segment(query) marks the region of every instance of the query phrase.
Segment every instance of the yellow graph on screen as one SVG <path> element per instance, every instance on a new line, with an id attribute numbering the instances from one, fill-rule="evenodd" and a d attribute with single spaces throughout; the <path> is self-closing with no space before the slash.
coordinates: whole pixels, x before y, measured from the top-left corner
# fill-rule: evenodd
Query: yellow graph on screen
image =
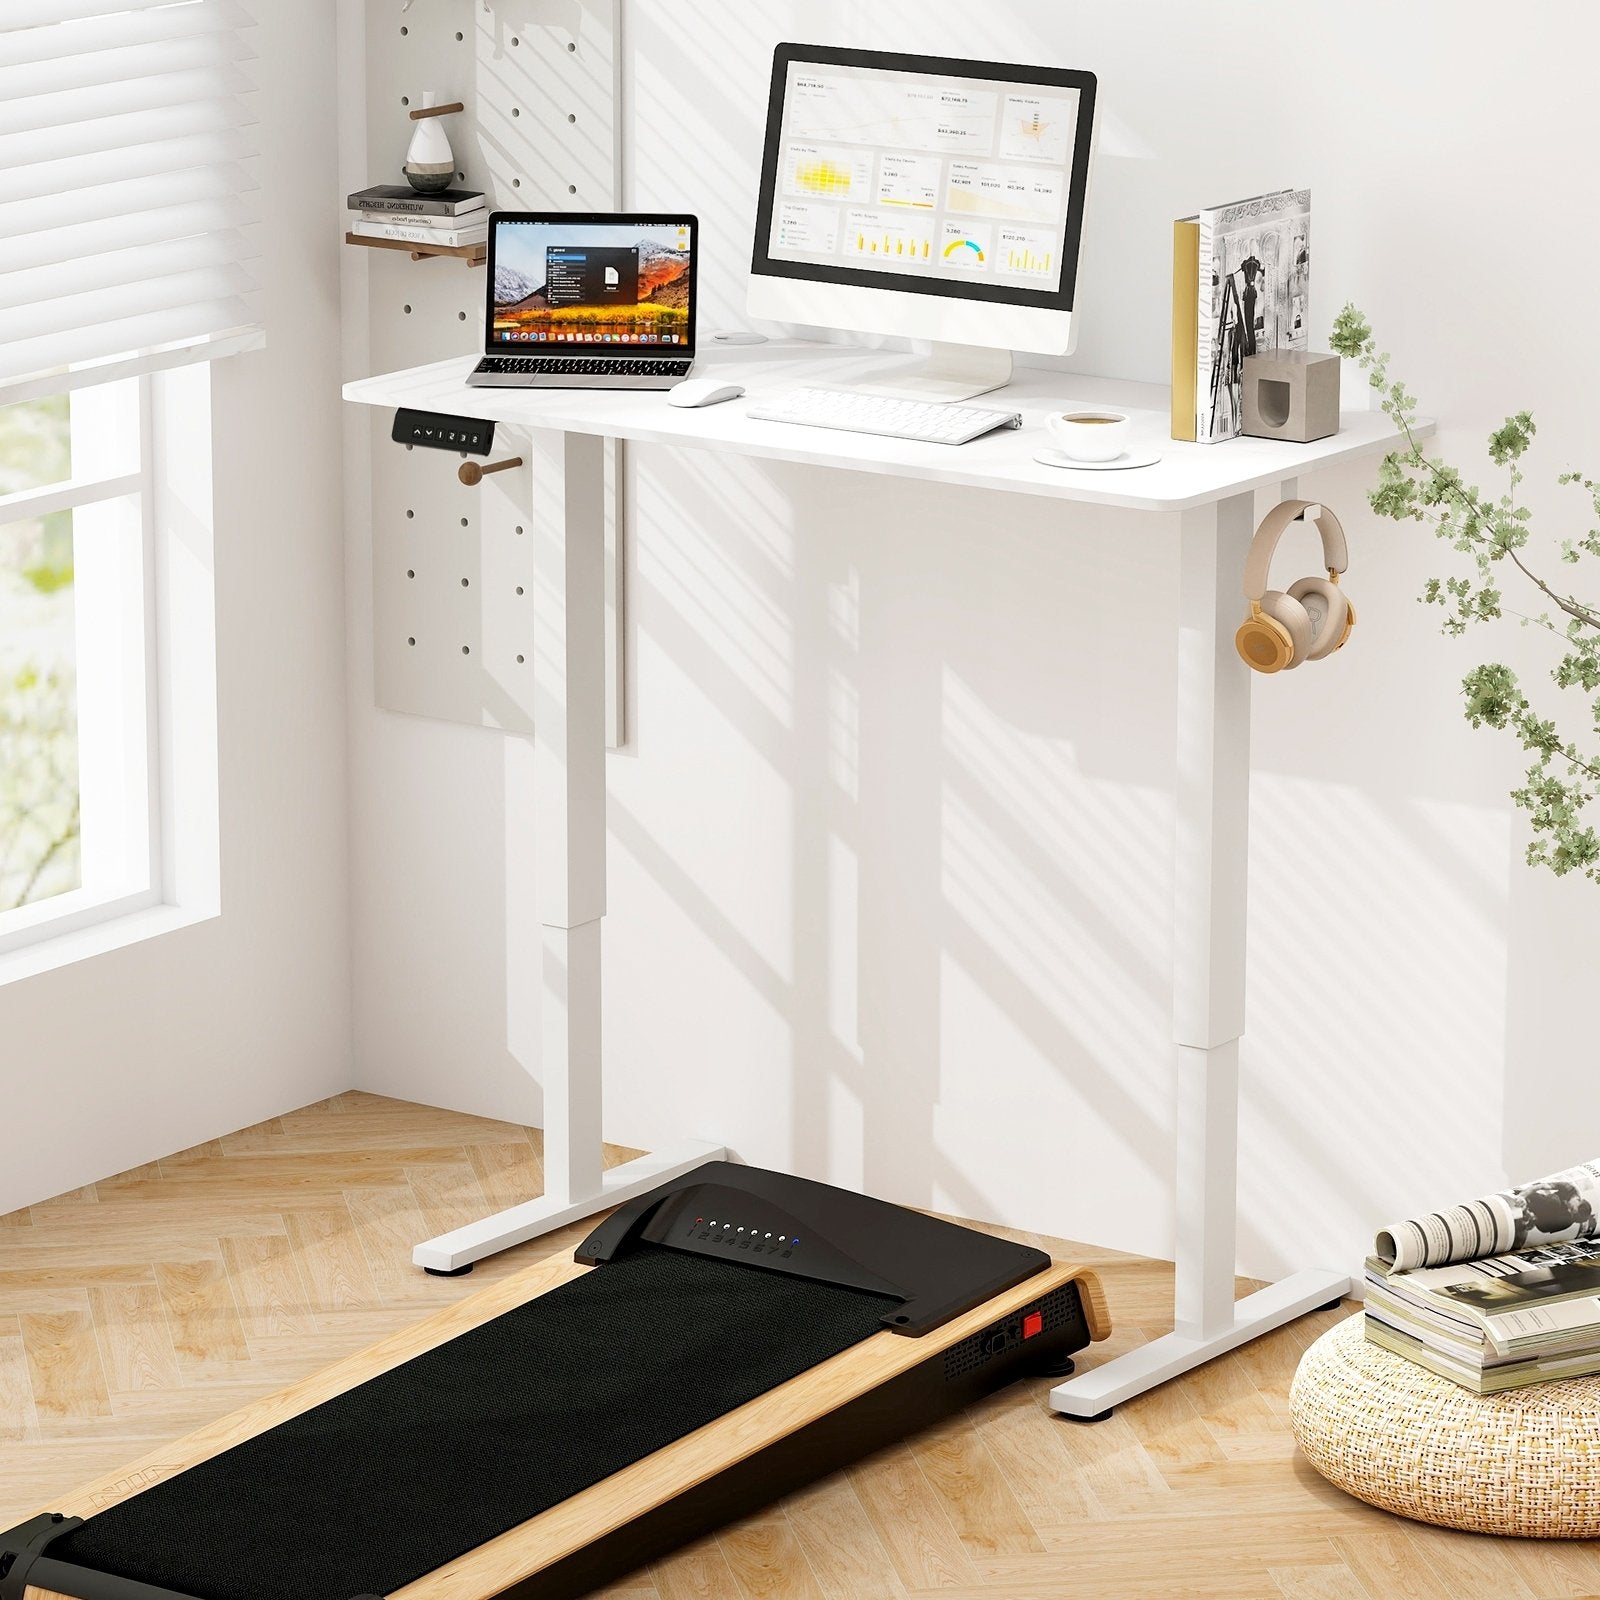
<path id="1" fill-rule="evenodd" d="M 1017 137 L 1024 142 L 1042 146 L 1051 132 L 1053 124 L 1043 119 L 1037 110 L 1030 115 L 1019 119 L 1014 126 L 1014 131 Z"/>
<path id="2" fill-rule="evenodd" d="M 1026 247 L 1014 247 L 1008 250 L 1007 265 L 1012 270 L 1021 272 L 1042 273 L 1049 271 L 1052 257 L 1050 252 L 1037 253 Z"/>
<path id="3" fill-rule="evenodd" d="M 794 182 L 796 187 L 805 192 L 820 195 L 847 195 L 853 186 L 851 170 L 827 159 L 797 163 L 794 170 Z"/>
<path id="4" fill-rule="evenodd" d="M 860 254 L 894 256 L 903 258 L 926 259 L 930 256 L 930 241 L 925 239 L 913 239 L 886 234 L 879 236 L 858 232 L 856 250 Z"/>

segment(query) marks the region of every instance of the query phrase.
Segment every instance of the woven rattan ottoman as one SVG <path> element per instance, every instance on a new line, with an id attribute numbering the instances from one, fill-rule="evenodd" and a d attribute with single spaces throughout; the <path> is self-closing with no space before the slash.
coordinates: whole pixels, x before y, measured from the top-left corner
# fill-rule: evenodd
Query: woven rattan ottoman
<path id="1" fill-rule="evenodd" d="M 1409 1518 L 1473 1531 L 1547 1538 L 1600 1537 L 1600 1377 L 1553 1381 L 1508 1395 L 1478 1396 L 1364 1340 L 1363 1316 L 1356 1314 L 1317 1339 L 1302 1358 L 1291 1389 L 1291 1424 L 1299 1445 L 1314 1466 L 1334 1484 L 1364 1501 Z"/>

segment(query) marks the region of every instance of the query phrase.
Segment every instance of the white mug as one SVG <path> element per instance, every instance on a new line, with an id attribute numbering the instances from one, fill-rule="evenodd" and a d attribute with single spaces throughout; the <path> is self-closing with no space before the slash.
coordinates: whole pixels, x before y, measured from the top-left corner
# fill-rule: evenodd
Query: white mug
<path id="1" fill-rule="evenodd" d="M 1062 413 L 1052 413 L 1046 417 L 1046 427 L 1057 448 L 1071 459 L 1087 462 L 1108 462 L 1125 452 L 1131 430 L 1131 418 L 1127 413 L 1112 407 L 1081 406 Z"/>

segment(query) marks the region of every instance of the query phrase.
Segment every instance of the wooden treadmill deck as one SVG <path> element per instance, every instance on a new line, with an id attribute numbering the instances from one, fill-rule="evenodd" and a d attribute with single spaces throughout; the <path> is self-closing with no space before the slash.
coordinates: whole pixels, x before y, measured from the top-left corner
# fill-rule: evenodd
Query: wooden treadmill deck
<path id="1" fill-rule="evenodd" d="M 783 1438 L 1070 1281 L 1079 1280 L 1092 1337 L 1104 1340 L 1110 1327 L 1103 1294 L 1093 1272 L 1054 1262 L 1048 1269 L 919 1339 L 883 1331 L 412 1583 L 389 1600 L 485 1600 Z M 88 1518 L 224 1451 L 590 1271 L 606 1271 L 558 1259 L 538 1263 L 283 1390 L 153 1452 L 141 1461 L 38 1510 Z M 50 1592 L 29 1588 L 27 1600 L 46 1600 Z"/>

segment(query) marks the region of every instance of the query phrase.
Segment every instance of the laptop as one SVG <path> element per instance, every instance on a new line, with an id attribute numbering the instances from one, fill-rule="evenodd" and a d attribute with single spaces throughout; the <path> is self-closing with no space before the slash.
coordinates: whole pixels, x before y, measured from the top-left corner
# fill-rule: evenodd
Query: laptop
<path id="1" fill-rule="evenodd" d="M 467 379 L 469 386 L 646 389 L 668 389 L 688 374 L 694 358 L 696 218 L 692 215 L 552 212 L 494 212 L 489 225 L 484 357 Z"/>

